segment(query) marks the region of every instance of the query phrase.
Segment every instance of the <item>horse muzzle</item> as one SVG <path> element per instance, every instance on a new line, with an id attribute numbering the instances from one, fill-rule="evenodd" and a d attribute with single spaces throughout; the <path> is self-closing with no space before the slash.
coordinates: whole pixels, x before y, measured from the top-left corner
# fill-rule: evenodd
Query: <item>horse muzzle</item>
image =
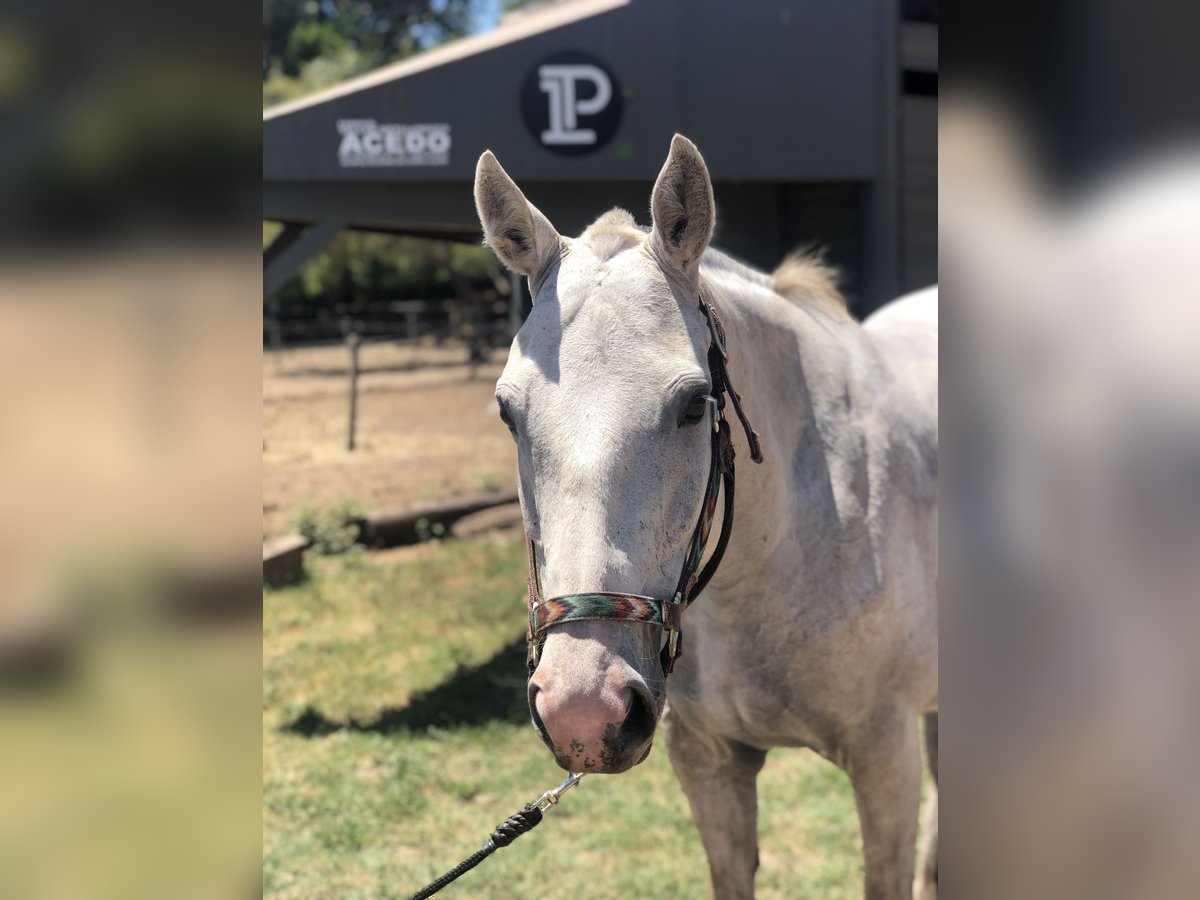
<path id="1" fill-rule="evenodd" d="M 568 772 L 613 774 L 629 770 L 648 755 L 657 720 L 656 704 L 650 691 L 641 678 L 631 673 L 627 676 L 615 666 L 606 675 L 598 691 L 594 686 L 576 690 L 568 679 L 538 669 L 530 680 L 528 690 L 529 705 L 534 723 L 559 765 Z"/>

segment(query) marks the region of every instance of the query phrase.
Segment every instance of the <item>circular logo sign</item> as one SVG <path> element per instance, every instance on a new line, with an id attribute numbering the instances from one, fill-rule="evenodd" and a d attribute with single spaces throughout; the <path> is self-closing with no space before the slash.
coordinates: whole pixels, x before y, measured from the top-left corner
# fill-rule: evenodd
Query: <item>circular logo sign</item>
<path id="1" fill-rule="evenodd" d="M 583 155 L 597 150 L 611 139 L 619 127 L 623 104 L 620 88 L 611 71 L 596 58 L 579 51 L 562 51 L 546 57 L 533 67 L 523 84 L 521 101 L 524 120 L 534 139 L 549 150 L 566 155 Z"/>

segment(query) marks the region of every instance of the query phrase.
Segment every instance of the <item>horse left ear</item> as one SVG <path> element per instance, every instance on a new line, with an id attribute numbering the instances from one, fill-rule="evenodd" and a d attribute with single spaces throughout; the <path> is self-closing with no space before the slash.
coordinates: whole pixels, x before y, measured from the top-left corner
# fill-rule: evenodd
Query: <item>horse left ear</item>
<path id="1" fill-rule="evenodd" d="M 687 276 L 692 277 L 698 269 L 700 257 L 710 242 L 715 224 L 715 205 L 710 177 L 704 161 L 695 145 L 679 133 L 673 137 L 668 157 L 654 185 L 651 200 L 654 244 L 661 258 Z"/>
<path id="2" fill-rule="evenodd" d="M 545 216 L 529 202 L 490 150 L 485 150 L 477 163 L 474 196 L 486 243 L 506 267 L 535 281 L 562 252 L 563 240 Z"/>

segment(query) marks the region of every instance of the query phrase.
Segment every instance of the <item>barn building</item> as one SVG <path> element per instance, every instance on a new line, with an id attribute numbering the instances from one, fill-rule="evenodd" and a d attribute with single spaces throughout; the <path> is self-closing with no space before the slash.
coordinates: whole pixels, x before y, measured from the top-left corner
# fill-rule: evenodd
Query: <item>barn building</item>
<path id="1" fill-rule="evenodd" d="M 467 241 L 480 239 L 471 193 L 475 161 L 489 147 L 525 192 L 564 234 L 574 235 L 615 204 L 647 223 L 650 189 L 676 130 L 695 140 L 710 167 L 718 208 L 717 246 L 753 265 L 769 269 L 796 246 L 821 244 L 845 273 L 845 286 L 855 312 L 862 316 L 896 294 L 936 281 L 936 139 L 937 37 L 934 3 L 891 0 L 744 0 L 570 0 L 506 16 L 497 29 L 437 48 L 320 93 L 266 110 L 263 128 L 263 216 L 286 226 L 264 255 L 264 289 L 267 296 L 343 227 Z"/>

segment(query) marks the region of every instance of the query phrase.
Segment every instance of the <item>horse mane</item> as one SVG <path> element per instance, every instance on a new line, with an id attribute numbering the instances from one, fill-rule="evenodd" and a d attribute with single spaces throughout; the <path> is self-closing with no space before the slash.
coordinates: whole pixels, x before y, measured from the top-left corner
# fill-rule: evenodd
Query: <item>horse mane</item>
<path id="1" fill-rule="evenodd" d="M 849 311 L 845 300 L 838 288 L 840 274 L 837 268 L 826 262 L 823 250 L 807 248 L 796 251 L 790 255 L 776 268 L 771 277 L 773 287 L 776 292 L 795 303 L 802 305 L 815 301 L 830 311 L 836 312 L 848 317 Z"/>
<path id="2" fill-rule="evenodd" d="M 799 250 L 791 254 L 769 275 L 752 268 L 710 246 L 701 257 L 701 265 L 709 269 L 735 274 L 742 279 L 772 290 L 797 305 L 810 306 L 815 303 L 827 311 L 849 318 L 850 314 L 845 300 L 838 288 L 840 274 L 835 267 L 826 262 L 823 250 L 808 248 Z M 598 217 L 579 237 L 599 259 L 607 260 L 642 243 L 650 229 L 637 224 L 632 214 L 622 208 L 614 208 Z"/>

